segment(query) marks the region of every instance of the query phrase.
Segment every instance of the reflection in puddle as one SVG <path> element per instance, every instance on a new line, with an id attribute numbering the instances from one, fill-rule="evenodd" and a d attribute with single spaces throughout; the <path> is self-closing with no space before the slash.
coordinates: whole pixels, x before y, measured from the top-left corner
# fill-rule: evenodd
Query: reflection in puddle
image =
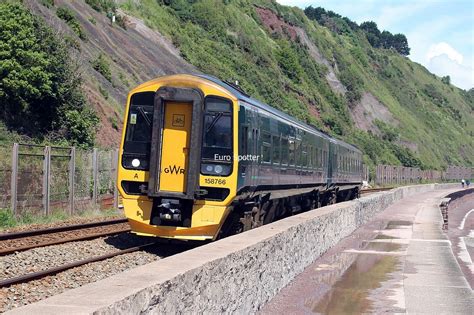
<path id="1" fill-rule="evenodd" d="M 389 221 L 386 228 L 384 229 L 396 229 L 404 227 L 412 226 L 412 222 L 408 221 L 398 220 L 394 220 L 396 221 Z"/>
<path id="2" fill-rule="evenodd" d="M 370 250 L 388 252 L 395 252 L 400 250 L 401 249 L 401 245 L 396 243 L 386 242 L 370 242 L 365 248 L 365 250 Z"/>
<path id="3" fill-rule="evenodd" d="M 360 254 L 342 276 L 323 297 L 319 302 L 313 302 L 309 301 L 306 306 L 311 308 L 312 312 L 326 314 L 358 314 L 369 311 L 371 306 L 371 302 L 368 298 L 370 292 L 375 289 L 381 287 L 381 283 L 390 279 L 390 274 L 398 268 L 401 263 L 398 257 L 386 255 Z M 403 247 L 398 244 L 384 243 L 371 243 L 369 246 L 379 247 L 377 249 L 381 251 L 396 251 Z"/>

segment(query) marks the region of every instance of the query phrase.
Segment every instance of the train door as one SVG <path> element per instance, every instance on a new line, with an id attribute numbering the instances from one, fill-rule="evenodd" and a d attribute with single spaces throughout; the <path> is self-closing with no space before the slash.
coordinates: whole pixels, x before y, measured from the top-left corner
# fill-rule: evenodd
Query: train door
<path id="1" fill-rule="evenodd" d="M 186 189 L 186 181 L 189 168 L 189 160 L 192 111 L 192 103 L 171 102 L 164 102 L 164 120 L 162 138 L 161 179 L 159 185 L 159 190 L 164 191 L 185 193 Z"/>
<path id="2" fill-rule="evenodd" d="M 193 199 L 195 192 L 198 188 L 198 174 L 199 176 L 202 136 L 202 126 L 203 98 L 202 92 L 196 89 L 169 87 L 162 87 L 156 92 L 155 97 L 151 151 L 149 185 L 148 196 L 153 197 L 175 197 L 185 199 Z"/>
<path id="3" fill-rule="evenodd" d="M 249 116 L 252 132 L 252 136 L 250 152 L 251 165 L 251 175 L 250 182 L 252 187 L 258 186 L 259 180 L 258 181 L 259 173 L 259 167 L 261 156 L 259 150 L 259 140 L 260 136 L 259 119 L 258 111 L 254 108 L 250 108 L 249 112 Z"/>

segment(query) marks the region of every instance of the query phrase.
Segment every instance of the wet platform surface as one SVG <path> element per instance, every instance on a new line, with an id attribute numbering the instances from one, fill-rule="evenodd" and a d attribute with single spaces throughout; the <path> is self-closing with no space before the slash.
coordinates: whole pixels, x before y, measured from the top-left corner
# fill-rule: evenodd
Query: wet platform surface
<path id="1" fill-rule="evenodd" d="M 474 194 L 450 208 L 448 231 L 442 231 L 442 219 L 439 207 L 442 198 L 456 190 L 439 190 L 410 197 L 402 200 L 391 206 L 356 231 L 322 256 L 286 287 L 261 310 L 261 314 L 315 314 L 406 313 L 455 314 L 473 314 L 474 306 L 474 297 L 470 282 L 472 278 L 472 253 L 468 244 L 465 249 L 460 249 L 457 245 L 460 239 L 470 244 L 469 234 L 473 234 L 474 224 L 474 213 L 468 214 L 471 200 L 474 205 Z M 458 229 L 463 221 L 462 229 Z"/>

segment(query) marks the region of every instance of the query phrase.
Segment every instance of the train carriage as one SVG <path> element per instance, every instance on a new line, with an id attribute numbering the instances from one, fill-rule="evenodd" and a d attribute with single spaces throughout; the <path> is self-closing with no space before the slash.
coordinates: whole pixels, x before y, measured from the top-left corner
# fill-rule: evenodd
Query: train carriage
<path id="1" fill-rule="evenodd" d="M 338 199 L 344 200 L 356 197 L 360 188 L 362 171 L 361 152 L 355 147 L 333 138 L 267 105 L 252 99 L 237 87 L 209 76 L 201 75 L 173 75 L 152 80 L 137 87 L 129 93 L 119 162 L 118 187 L 123 198 L 124 210 L 133 231 L 137 234 L 189 240 L 208 240 L 250 229 L 294 213 L 333 203 Z"/>

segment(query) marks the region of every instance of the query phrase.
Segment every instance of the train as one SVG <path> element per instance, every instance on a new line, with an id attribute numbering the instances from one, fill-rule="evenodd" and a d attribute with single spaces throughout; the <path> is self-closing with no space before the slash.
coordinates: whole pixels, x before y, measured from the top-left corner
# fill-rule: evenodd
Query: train
<path id="1" fill-rule="evenodd" d="M 249 96 L 237 84 L 202 74 L 179 74 L 160 77 L 142 84 L 130 91 L 127 100 L 122 138 L 119 154 L 117 185 L 123 200 L 123 208 L 133 233 L 140 235 L 190 241 L 214 240 L 251 229 L 300 212 L 358 197 L 362 181 L 362 152 L 356 147 L 331 136 Z"/>

